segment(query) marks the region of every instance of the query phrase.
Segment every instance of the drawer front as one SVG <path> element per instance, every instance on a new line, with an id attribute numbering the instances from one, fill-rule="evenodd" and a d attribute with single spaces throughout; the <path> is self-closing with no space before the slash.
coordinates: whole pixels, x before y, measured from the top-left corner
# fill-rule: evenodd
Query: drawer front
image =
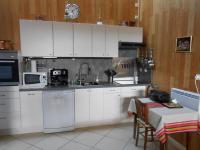
<path id="1" fill-rule="evenodd" d="M 9 92 L 7 91 L 12 92 L 19 92 L 19 86 L 1 86 L 0 91 L 1 92 Z"/>
<path id="2" fill-rule="evenodd" d="M 0 99 L 13 99 L 11 98 L 15 99 L 13 98 L 19 98 L 19 92 L 0 92 Z"/>
<path id="3" fill-rule="evenodd" d="M 130 92 L 134 92 L 138 90 L 144 90 L 145 92 L 146 86 L 131 86 L 129 87 L 121 87 L 121 92 L 123 93 Z"/>
<path id="4" fill-rule="evenodd" d="M 20 111 L 20 106 L 19 99 L 2 99 L 4 100 L 0 100 L 0 112 L 11 112 Z"/>
<path id="5" fill-rule="evenodd" d="M 20 126 L 20 112 L 14 112 L 12 113 L 0 113 L 0 129 L 6 129 L 19 128 Z"/>

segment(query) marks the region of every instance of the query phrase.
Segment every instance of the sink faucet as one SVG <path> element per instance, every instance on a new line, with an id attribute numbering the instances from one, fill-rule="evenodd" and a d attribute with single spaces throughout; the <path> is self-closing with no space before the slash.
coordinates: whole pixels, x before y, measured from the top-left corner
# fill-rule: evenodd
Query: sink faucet
<path id="1" fill-rule="evenodd" d="M 87 71 L 86 75 L 88 76 L 91 70 L 90 66 L 89 68 L 89 63 L 83 63 L 80 65 L 79 72 L 79 76 L 80 86 L 82 83 L 82 74 L 83 76 L 82 72 L 83 66 L 86 65 L 87 67 Z"/>

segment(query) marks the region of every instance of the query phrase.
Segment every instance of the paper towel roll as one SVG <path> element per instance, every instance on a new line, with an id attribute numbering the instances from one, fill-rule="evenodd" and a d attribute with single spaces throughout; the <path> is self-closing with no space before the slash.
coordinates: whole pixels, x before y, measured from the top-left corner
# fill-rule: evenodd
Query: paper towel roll
<path id="1" fill-rule="evenodd" d="M 31 72 L 37 72 L 37 69 L 36 60 L 31 60 Z"/>

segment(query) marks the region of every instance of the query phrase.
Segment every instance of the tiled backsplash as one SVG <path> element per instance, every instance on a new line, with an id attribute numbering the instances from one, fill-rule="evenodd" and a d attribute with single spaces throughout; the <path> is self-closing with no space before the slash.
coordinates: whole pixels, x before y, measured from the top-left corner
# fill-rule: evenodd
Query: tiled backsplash
<path id="1" fill-rule="evenodd" d="M 80 73 L 79 72 L 80 66 L 82 63 L 88 63 L 90 68 L 91 68 L 91 78 L 94 79 L 95 79 L 98 74 L 98 76 L 100 81 L 107 81 L 107 77 L 104 73 L 105 70 L 111 68 L 112 66 L 112 60 L 111 58 L 103 59 L 97 58 L 99 59 L 91 58 L 78 58 L 76 59 L 67 58 L 63 59 L 36 59 L 37 61 L 37 71 L 42 72 L 49 72 L 49 69 L 54 68 L 60 69 L 65 68 L 63 69 L 68 69 L 69 75 L 69 79 L 70 81 L 75 79 L 76 74 Z M 31 71 L 30 68 L 30 61 L 28 61 L 24 67 L 24 71 Z"/>

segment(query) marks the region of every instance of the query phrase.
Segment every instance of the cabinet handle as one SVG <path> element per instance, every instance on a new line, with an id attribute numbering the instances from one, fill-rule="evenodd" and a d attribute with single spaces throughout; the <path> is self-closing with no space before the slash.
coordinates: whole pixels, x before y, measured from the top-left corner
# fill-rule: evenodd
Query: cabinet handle
<path id="1" fill-rule="evenodd" d="M 6 117 L 0 117 L 0 120 L 6 119 Z"/>
<path id="2" fill-rule="evenodd" d="M 108 90 L 111 91 L 117 91 L 115 90 Z"/>
<path id="3" fill-rule="evenodd" d="M 7 104 L 0 104 L 0 106 L 5 106 Z"/>
<path id="4" fill-rule="evenodd" d="M 31 96 L 36 95 L 34 94 L 27 94 Z"/>
<path id="5" fill-rule="evenodd" d="M 7 95 L 0 95 L 0 97 L 5 97 Z"/>
<path id="6" fill-rule="evenodd" d="M 132 91 L 136 91 L 138 89 L 131 89 Z"/>

